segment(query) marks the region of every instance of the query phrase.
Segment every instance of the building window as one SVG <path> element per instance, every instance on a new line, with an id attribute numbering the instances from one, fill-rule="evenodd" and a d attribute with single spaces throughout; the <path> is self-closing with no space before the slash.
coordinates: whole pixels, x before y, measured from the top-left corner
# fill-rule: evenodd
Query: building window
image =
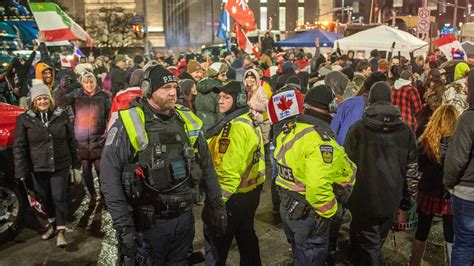
<path id="1" fill-rule="evenodd" d="M 267 30 L 267 18 L 267 7 L 260 7 L 260 27 L 263 31 Z"/>
<path id="2" fill-rule="evenodd" d="M 279 30 L 281 31 L 285 31 L 286 29 L 286 7 L 279 7 Z"/>
<path id="3" fill-rule="evenodd" d="M 304 24 L 304 7 L 298 7 L 298 15 L 297 24 Z"/>

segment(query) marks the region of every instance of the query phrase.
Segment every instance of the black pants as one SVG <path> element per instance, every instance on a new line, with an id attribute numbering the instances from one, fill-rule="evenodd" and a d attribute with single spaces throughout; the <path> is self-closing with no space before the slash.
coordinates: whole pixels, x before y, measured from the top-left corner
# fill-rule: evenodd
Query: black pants
<path id="1" fill-rule="evenodd" d="M 152 254 L 153 265 L 187 265 L 188 256 L 192 253 L 192 243 L 194 238 L 195 232 L 194 216 L 192 210 L 191 210 L 173 218 L 160 218 L 156 219 L 151 226 L 144 228 L 138 229 L 139 232 L 143 237 L 145 244 L 147 251 Z"/>
<path id="2" fill-rule="evenodd" d="M 421 241 L 426 241 L 428 237 L 431 228 L 434 215 L 428 215 L 418 212 L 418 219 L 417 228 L 415 236 L 415 239 Z M 453 243 L 454 239 L 454 232 L 453 215 L 443 215 L 443 230 L 444 238 L 446 242 Z"/>
<path id="3" fill-rule="evenodd" d="M 354 265 L 362 265 L 366 266 L 375 265 L 384 265 L 384 260 L 382 250 L 383 246 L 393 222 L 393 218 L 374 218 L 353 216 L 350 228 L 350 236 L 352 252 L 352 256 L 351 260 Z"/>
<path id="4" fill-rule="evenodd" d="M 94 185 L 94 180 L 92 172 L 92 167 L 94 166 L 97 176 L 100 176 L 100 159 L 93 160 L 83 159 L 81 160 L 83 176 L 86 187 L 90 195 L 96 195 L 96 193 Z"/>
<path id="5" fill-rule="evenodd" d="M 240 255 L 240 265 L 248 265 L 257 266 L 261 264 L 258 239 L 254 229 L 254 221 L 256 210 L 259 204 L 260 196 L 262 185 L 250 192 L 235 194 L 230 198 L 226 204 L 228 222 L 225 235 L 217 239 L 212 237 L 207 227 L 204 227 L 204 231 L 206 255 L 206 260 L 205 265 L 226 265 L 226 261 L 231 244 L 235 236 Z"/>
<path id="6" fill-rule="evenodd" d="M 35 172 L 34 177 L 36 184 L 37 190 L 42 201 L 45 210 L 47 213 L 49 219 L 56 218 L 56 226 L 65 226 L 67 217 L 67 202 L 66 197 L 67 191 L 67 187 L 69 175 L 69 170 L 70 169 L 66 168 L 52 173 L 50 172 Z"/>

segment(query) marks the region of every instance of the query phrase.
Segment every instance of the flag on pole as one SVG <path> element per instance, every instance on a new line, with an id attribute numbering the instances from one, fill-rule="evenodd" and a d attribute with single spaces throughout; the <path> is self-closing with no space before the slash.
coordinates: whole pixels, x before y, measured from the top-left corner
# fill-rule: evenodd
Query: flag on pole
<path id="1" fill-rule="evenodd" d="M 250 8 L 247 3 L 247 0 L 228 0 L 228 1 L 225 6 L 225 10 L 228 12 L 231 17 L 235 19 L 237 23 L 241 25 L 246 31 L 251 31 L 256 29 L 254 16 L 253 12 Z"/>
<path id="2" fill-rule="evenodd" d="M 78 48 L 75 42 L 71 42 L 71 44 L 74 50 L 73 56 L 79 58 L 80 58 L 85 56 L 82 51 Z"/>
<path id="3" fill-rule="evenodd" d="M 70 62 L 66 57 L 66 56 L 61 54 L 60 57 L 61 67 L 65 67 L 72 68 L 71 60 Z"/>
<path id="4" fill-rule="evenodd" d="M 444 36 L 432 42 L 435 45 L 439 47 L 441 51 L 445 54 L 449 61 L 450 60 L 467 60 L 466 54 L 462 46 L 454 34 L 450 34 L 445 36 Z"/>
<path id="5" fill-rule="evenodd" d="M 88 46 L 93 46 L 93 39 L 56 4 L 48 2 L 35 2 L 29 4 L 31 11 L 32 11 L 39 29 L 45 38 L 45 41 L 52 42 L 68 40 L 81 40 L 87 42 Z"/>
<path id="6" fill-rule="evenodd" d="M 236 36 L 238 47 L 248 54 L 252 54 L 253 51 L 252 50 L 253 46 L 249 39 L 247 38 L 246 34 L 242 28 L 237 22 L 234 26 L 234 32 L 236 32 Z"/>
<path id="7" fill-rule="evenodd" d="M 228 28 L 227 30 L 228 20 L 228 14 L 225 9 L 222 9 L 221 15 L 218 28 L 217 30 L 216 37 L 224 41 L 226 45 L 228 51 L 232 51 L 231 50 L 230 40 L 227 35 Z"/>

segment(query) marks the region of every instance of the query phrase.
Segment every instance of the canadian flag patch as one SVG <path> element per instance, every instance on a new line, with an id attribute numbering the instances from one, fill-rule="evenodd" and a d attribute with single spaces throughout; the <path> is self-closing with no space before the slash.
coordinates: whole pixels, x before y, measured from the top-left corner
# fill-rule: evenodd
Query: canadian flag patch
<path id="1" fill-rule="evenodd" d="M 284 91 L 276 94 L 272 96 L 268 108 L 270 119 L 272 124 L 276 123 L 286 118 L 300 114 L 297 101 L 296 94 L 294 90 L 287 90 L 289 91 Z"/>

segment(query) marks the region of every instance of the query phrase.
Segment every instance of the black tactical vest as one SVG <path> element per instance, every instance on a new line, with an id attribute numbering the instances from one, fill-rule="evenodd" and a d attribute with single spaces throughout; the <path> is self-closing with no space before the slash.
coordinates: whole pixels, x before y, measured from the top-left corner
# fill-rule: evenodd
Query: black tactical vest
<path id="1" fill-rule="evenodd" d="M 146 149 L 138 153 L 138 162 L 144 171 L 145 177 L 143 181 L 143 200 L 154 205 L 160 209 L 179 209 L 185 206 L 192 205 L 194 198 L 193 186 L 191 178 L 191 166 L 194 159 L 194 152 L 184 129 L 184 124 L 180 119 L 178 115 L 173 115 L 169 120 L 162 120 L 158 118 L 146 119 L 145 126 L 149 140 L 149 144 Z"/>

